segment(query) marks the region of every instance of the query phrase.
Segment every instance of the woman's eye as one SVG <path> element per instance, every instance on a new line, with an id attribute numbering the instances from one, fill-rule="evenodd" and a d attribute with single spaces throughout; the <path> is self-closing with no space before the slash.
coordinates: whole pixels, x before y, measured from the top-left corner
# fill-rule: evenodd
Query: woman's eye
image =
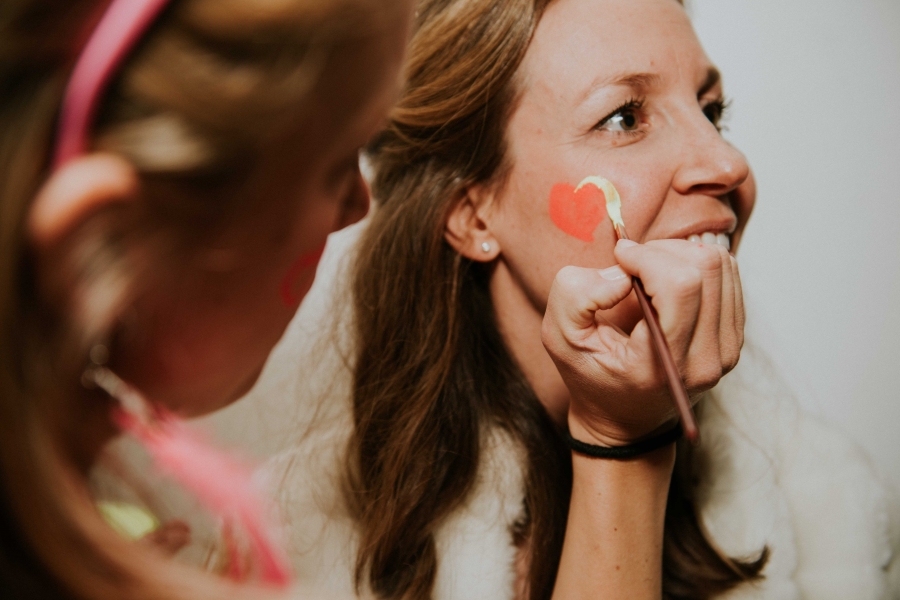
<path id="1" fill-rule="evenodd" d="M 631 133 L 638 132 L 642 127 L 642 116 L 641 114 L 642 102 L 638 100 L 630 100 L 602 119 L 595 127 L 596 130 L 608 131 L 614 133 L 618 132 Z"/>
<path id="2" fill-rule="evenodd" d="M 604 125 L 604 128 L 611 131 L 634 131 L 639 128 L 640 122 L 638 117 L 633 110 L 624 110 L 612 116 Z"/>
<path id="3" fill-rule="evenodd" d="M 728 108 L 729 104 L 724 98 L 719 98 L 704 106 L 702 110 L 707 118 L 718 130 L 722 131 L 721 122 Z"/>

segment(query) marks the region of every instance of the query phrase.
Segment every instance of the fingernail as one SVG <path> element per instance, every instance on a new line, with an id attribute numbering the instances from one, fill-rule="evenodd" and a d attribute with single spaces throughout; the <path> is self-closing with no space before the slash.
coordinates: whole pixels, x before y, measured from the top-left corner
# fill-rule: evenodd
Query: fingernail
<path id="1" fill-rule="evenodd" d="M 601 277 L 607 280 L 613 281 L 618 280 L 624 278 L 628 276 L 621 268 L 619 265 L 614 265 L 614 266 L 600 270 L 599 273 Z"/>
<path id="2" fill-rule="evenodd" d="M 619 247 L 626 248 L 632 247 L 638 245 L 638 243 L 631 240 L 624 239 L 620 239 L 617 243 L 618 248 Z"/>

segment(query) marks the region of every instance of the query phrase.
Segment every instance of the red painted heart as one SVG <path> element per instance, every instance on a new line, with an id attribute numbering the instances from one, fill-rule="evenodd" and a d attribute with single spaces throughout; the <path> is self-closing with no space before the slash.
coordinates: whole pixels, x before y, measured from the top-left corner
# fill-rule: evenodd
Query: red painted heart
<path id="1" fill-rule="evenodd" d="M 587 242 L 593 241 L 593 232 L 596 228 L 606 217 L 606 199 L 602 190 L 592 184 L 587 184 L 576 191 L 575 187 L 569 184 L 561 183 L 553 186 L 550 196 L 549 211 L 551 219 L 557 227 L 567 234 Z"/>

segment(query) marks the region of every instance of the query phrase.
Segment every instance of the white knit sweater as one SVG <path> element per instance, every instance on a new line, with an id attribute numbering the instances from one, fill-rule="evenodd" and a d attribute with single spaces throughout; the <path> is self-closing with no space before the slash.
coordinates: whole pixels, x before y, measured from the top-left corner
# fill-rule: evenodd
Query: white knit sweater
<path id="1" fill-rule="evenodd" d="M 772 553 L 761 584 L 739 587 L 725 596 L 729 599 L 766 599 L 865 600 L 900 598 L 900 567 L 891 548 L 900 548 L 897 504 L 861 450 L 825 424 L 802 412 L 759 354 L 746 350 L 740 366 L 703 400 L 700 416 L 703 440 L 698 457 L 706 474 L 697 492 L 702 521 L 719 546 L 730 556 L 753 557 L 766 545 Z M 349 397 L 350 376 L 344 267 L 361 226 L 332 236 L 315 285 L 255 389 L 240 405 L 219 419 L 222 426 L 244 440 L 255 435 L 257 448 L 263 453 L 277 451 L 260 473 L 279 500 L 293 562 L 300 580 L 333 596 L 352 597 L 357 534 L 342 501 L 340 476 L 347 439 L 352 428 Z M 513 597 L 515 551 L 510 533 L 512 524 L 522 516 L 523 464 L 519 450 L 504 434 L 494 433 L 486 441 L 475 489 L 466 502 L 437 532 L 439 563 L 435 600 L 494 600 Z"/>

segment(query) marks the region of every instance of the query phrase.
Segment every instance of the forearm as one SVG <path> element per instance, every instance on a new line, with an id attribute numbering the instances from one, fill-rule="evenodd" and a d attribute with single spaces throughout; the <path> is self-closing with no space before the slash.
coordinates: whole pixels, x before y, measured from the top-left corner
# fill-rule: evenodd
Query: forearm
<path id="1" fill-rule="evenodd" d="M 637 458 L 623 461 L 589 458 L 573 452 L 573 470 L 574 480 L 565 540 L 553 596 L 554 600 L 660 600 L 662 592 L 662 556 L 664 521 L 667 496 L 675 458 L 675 446 L 671 445 Z"/>

